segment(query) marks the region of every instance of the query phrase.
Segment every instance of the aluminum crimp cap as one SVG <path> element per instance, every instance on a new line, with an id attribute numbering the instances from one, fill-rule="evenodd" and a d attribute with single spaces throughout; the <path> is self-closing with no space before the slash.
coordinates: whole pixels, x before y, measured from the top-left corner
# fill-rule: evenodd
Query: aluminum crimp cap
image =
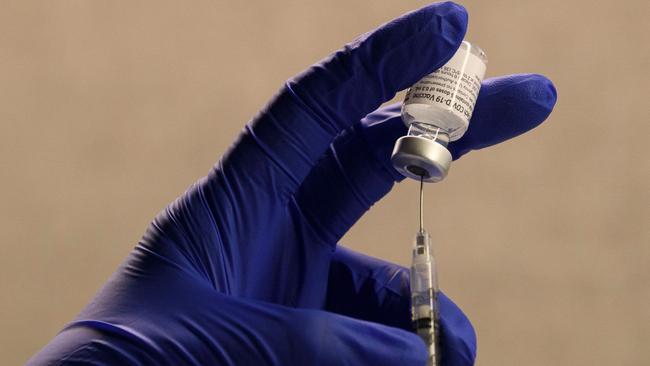
<path id="1" fill-rule="evenodd" d="M 403 175 L 419 181 L 423 176 L 423 180 L 427 182 L 438 182 L 444 179 L 448 172 L 453 157 L 444 145 L 427 138 L 416 136 L 403 136 L 396 141 L 391 158 L 392 163 L 395 169 Z"/>

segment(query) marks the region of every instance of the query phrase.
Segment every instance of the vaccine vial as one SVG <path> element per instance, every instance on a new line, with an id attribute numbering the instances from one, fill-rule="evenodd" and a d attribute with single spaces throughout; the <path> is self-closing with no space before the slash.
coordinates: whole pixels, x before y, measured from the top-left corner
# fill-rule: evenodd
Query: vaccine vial
<path id="1" fill-rule="evenodd" d="M 478 47 L 464 40 L 454 56 L 443 66 L 414 84 L 406 93 L 401 112 L 402 119 L 409 129 L 407 134 L 396 141 L 391 159 L 394 166 L 404 176 L 429 182 L 437 182 L 446 178 L 452 159 L 451 153 L 447 149 L 448 143 L 459 139 L 467 130 L 486 69 L 487 59 L 485 52 Z"/>

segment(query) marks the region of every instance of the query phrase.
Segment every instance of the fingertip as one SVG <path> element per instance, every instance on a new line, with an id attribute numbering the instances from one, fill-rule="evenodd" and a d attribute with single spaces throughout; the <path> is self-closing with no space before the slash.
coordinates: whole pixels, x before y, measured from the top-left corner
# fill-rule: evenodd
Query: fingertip
<path id="1" fill-rule="evenodd" d="M 395 92 L 407 88 L 426 75 L 439 68 L 450 59 L 459 47 L 466 33 L 468 15 L 464 7 L 452 2 L 444 2 L 431 4 L 405 14 L 385 24 L 368 35 L 364 44 L 358 49 L 373 49 L 372 53 L 377 56 L 372 62 L 378 66 L 379 75 L 384 88 L 383 99 L 387 100 L 393 97 Z"/>
<path id="2" fill-rule="evenodd" d="M 461 42 L 465 34 L 467 28 L 468 20 L 468 13 L 465 7 L 460 4 L 450 1 L 446 1 L 441 3 L 433 4 L 439 6 L 440 8 L 439 14 L 443 16 L 447 19 L 449 25 L 458 33 L 463 36 L 460 38 Z"/>
<path id="3" fill-rule="evenodd" d="M 545 76 L 540 74 L 530 73 L 524 74 L 516 74 L 488 79 L 485 83 L 486 95 L 491 96 L 499 94 L 501 98 L 505 98 L 522 102 L 524 107 L 532 103 L 536 106 L 528 107 L 529 108 L 536 108 L 540 112 L 547 112 L 547 114 L 551 112 L 557 100 L 557 91 L 552 81 Z"/>
<path id="4" fill-rule="evenodd" d="M 473 365 L 476 357 L 477 341 L 475 330 L 468 318 L 456 304 L 449 298 L 444 293 L 440 292 L 439 298 L 441 318 L 441 344 L 443 348 L 441 354 L 443 358 L 443 364 L 460 365 Z"/>
<path id="5" fill-rule="evenodd" d="M 469 151 L 488 147 L 522 134 L 538 126 L 547 118 L 554 108 L 557 98 L 557 90 L 551 81 L 545 76 L 538 74 L 516 74 L 487 79 L 483 82 L 468 130 L 462 138 L 450 144 L 449 147 L 455 160 Z"/>
<path id="6" fill-rule="evenodd" d="M 520 93 L 521 93 L 522 103 L 527 103 L 531 106 L 529 108 L 530 114 L 530 128 L 535 127 L 543 122 L 553 110 L 557 99 L 557 91 L 551 80 L 544 76 L 539 74 L 521 74 Z"/>
<path id="7" fill-rule="evenodd" d="M 468 18 L 468 14 L 465 8 L 461 5 L 450 1 L 435 3 L 418 10 L 426 14 L 426 21 L 421 26 L 421 30 L 427 35 L 426 44 L 420 47 L 429 47 L 437 52 L 434 53 L 435 57 L 429 57 L 426 64 L 421 68 L 425 72 L 417 77 L 418 80 L 425 75 L 439 68 L 451 58 L 459 47 L 465 36 L 467 30 Z M 428 60 L 434 60 L 437 62 L 431 62 Z M 413 83 L 411 81 L 407 87 Z"/>
<path id="8" fill-rule="evenodd" d="M 534 98 L 539 104 L 547 109 L 550 113 L 554 107 L 556 103 L 557 99 L 557 91 L 552 81 L 543 75 L 537 74 L 531 74 L 531 76 L 535 81 L 538 85 Z"/>
<path id="9" fill-rule="evenodd" d="M 432 4 L 405 14 L 384 24 L 378 28 L 357 38 L 288 82 L 287 86 L 295 99 L 321 121 L 326 121 L 325 125 L 338 132 L 375 109 L 382 103 L 393 98 L 396 92 L 405 89 L 440 67 L 450 59 L 459 47 L 465 35 L 467 27 L 467 12 L 463 7 L 452 2 Z"/>

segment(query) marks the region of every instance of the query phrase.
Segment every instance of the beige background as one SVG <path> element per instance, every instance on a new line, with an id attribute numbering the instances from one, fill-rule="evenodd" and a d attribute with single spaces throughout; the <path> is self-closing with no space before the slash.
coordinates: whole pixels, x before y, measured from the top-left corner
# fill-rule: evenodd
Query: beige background
<path id="1" fill-rule="evenodd" d="M 361 33 L 421 5 L 424 1 L 289 1 L 241 5 L 218 1 L 1 1 L 0 8 L 0 364 L 22 364 L 81 309 L 137 241 L 151 218 L 211 166 L 240 130 L 284 80 Z M 556 110 L 545 125 L 518 139 L 469 155 L 457 162 L 445 183 L 427 186 L 426 226 L 435 231 L 442 286 L 472 319 L 479 336 L 478 365 L 650 365 L 650 247 L 650 178 L 648 102 L 650 58 L 648 47 L 648 1 L 540 1 L 494 0 L 464 2 L 470 13 L 469 38 L 484 48 L 490 57 L 489 76 L 520 72 L 541 72 L 554 80 L 560 95 Z M 375 256 L 407 265 L 415 226 L 416 184 L 407 181 L 371 210 L 344 239 L 342 243 Z"/>

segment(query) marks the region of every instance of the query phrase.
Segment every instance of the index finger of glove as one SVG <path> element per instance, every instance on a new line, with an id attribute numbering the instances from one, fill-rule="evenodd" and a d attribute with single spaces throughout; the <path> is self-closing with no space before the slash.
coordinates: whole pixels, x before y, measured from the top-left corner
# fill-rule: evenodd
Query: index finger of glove
<path id="1" fill-rule="evenodd" d="M 289 81 L 285 85 L 269 104 L 246 129 L 239 142 L 230 152 L 226 161 L 236 165 L 238 174 L 257 176 L 262 172 L 267 172 L 268 178 L 260 181 L 275 181 L 274 191 L 287 196 L 293 193 L 334 138 L 344 129 L 392 98 L 397 91 L 407 88 L 425 75 L 440 67 L 451 57 L 463 39 L 466 29 L 467 15 L 463 7 L 450 2 L 433 4 L 402 16 L 358 38 Z"/>

